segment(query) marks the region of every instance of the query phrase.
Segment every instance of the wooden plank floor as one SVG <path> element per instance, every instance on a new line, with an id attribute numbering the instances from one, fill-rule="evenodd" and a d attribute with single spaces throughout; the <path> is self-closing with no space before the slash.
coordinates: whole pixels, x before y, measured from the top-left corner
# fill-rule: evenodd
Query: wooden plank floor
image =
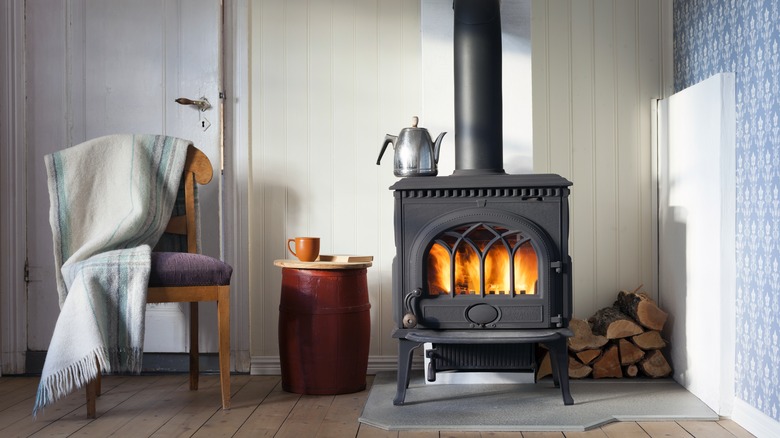
<path id="1" fill-rule="evenodd" d="M 232 409 L 223 412 L 220 407 L 218 376 L 202 376 L 199 391 L 189 391 L 187 375 L 155 376 L 108 376 L 103 378 L 103 395 L 98 399 L 96 420 L 86 419 L 85 397 L 83 390 L 67 397 L 48 408 L 35 421 L 30 416 L 39 378 L 35 377 L 0 377 L 0 437 L 217 437 L 289 437 L 293 438 L 326 437 L 471 438 L 477 437 L 568 438 L 695 437 L 708 438 L 753 436 L 732 421 L 704 422 L 619 422 L 586 432 L 523 432 L 387 431 L 360 424 L 357 420 L 368 397 L 368 390 L 359 393 L 334 396 L 312 396 L 293 394 L 282 391 L 279 376 L 235 375 L 231 377 Z"/>

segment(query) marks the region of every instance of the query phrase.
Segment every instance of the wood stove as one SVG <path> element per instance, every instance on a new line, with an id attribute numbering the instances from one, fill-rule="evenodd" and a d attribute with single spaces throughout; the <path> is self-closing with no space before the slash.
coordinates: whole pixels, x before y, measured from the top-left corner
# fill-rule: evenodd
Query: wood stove
<path id="1" fill-rule="evenodd" d="M 455 176 L 432 178 L 405 178 L 391 187 L 395 192 L 395 227 L 398 264 L 394 273 L 396 322 L 408 319 L 415 323 L 401 325 L 429 329 L 483 329 L 564 327 L 571 314 L 570 262 L 568 258 L 568 197 L 570 182 L 557 175 L 492 175 L 488 176 Z"/>
<path id="2" fill-rule="evenodd" d="M 434 348 L 428 351 L 428 379 L 445 370 L 510 370 L 535 368 L 534 348 L 537 343 L 547 346 L 552 355 L 554 384 L 561 387 L 565 405 L 574 403 L 568 391 L 568 363 L 566 340 L 572 333 L 567 327 L 571 314 L 571 261 L 568 253 L 569 187 L 573 184 L 559 175 L 547 174 L 508 175 L 503 171 L 501 98 L 501 40 L 499 0 L 453 0 L 455 26 L 455 173 L 444 177 L 407 177 L 394 184 L 396 255 L 393 268 L 394 337 L 399 340 L 398 383 L 394 404 L 403 404 L 408 386 L 412 351 L 424 343 L 432 343 Z"/>

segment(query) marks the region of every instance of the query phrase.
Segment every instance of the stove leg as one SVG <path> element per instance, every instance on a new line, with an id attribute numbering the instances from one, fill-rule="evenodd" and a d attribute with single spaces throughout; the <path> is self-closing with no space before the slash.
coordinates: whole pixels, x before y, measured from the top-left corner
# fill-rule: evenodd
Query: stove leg
<path id="1" fill-rule="evenodd" d="M 558 371 L 558 364 L 556 360 L 552 359 L 553 355 L 551 351 L 550 353 L 551 357 L 551 361 L 552 375 L 554 386 L 556 388 L 560 388 L 560 381 Z"/>
<path id="2" fill-rule="evenodd" d="M 551 356 L 551 362 L 553 373 L 554 382 L 556 382 L 556 387 L 560 386 L 562 392 L 563 400 L 565 405 L 571 405 L 574 403 L 569 390 L 568 364 L 567 345 L 566 337 L 558 340 L 547 343 L 548 349 Z"/>
<path id="3" fill-rule="evenodd" d="M 397 387 L 397 392 L 393 402 L 394 405 L 403 405 L 405 398 L 406 390 L 409 386 L 412 357 L 413 350 L 421 345 L 420 343 L 407 340 L 400 337 L 398 351 L 399 351 L 398 358 Z"/>

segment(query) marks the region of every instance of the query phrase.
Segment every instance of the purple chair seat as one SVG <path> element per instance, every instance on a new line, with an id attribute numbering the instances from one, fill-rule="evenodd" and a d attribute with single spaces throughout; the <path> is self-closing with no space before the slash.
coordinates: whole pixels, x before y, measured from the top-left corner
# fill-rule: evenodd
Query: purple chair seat
<path id="1" fill-rule="evenodd" d="M 233 267 L 217 259 L 200 254 L 176 252 L 151 252 L 151 269 L 149 287 L 186 286 L 229 285 Z"/>

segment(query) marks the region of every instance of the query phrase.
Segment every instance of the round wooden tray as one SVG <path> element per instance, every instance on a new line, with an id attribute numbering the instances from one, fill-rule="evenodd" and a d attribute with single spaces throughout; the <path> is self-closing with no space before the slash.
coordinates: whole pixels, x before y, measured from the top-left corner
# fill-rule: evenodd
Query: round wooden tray
<path id="1" fill-rule="evenodd" d="M 273 261 L 275 266 L 286 268 L 307 269 L 320 269 L 324 270 L 329 269 L 357 269 L 372 267 L 372 262 L 326 262 L 322 261 L 308 262 L 304 262 L 293 259 L 281 259 Z"/>

